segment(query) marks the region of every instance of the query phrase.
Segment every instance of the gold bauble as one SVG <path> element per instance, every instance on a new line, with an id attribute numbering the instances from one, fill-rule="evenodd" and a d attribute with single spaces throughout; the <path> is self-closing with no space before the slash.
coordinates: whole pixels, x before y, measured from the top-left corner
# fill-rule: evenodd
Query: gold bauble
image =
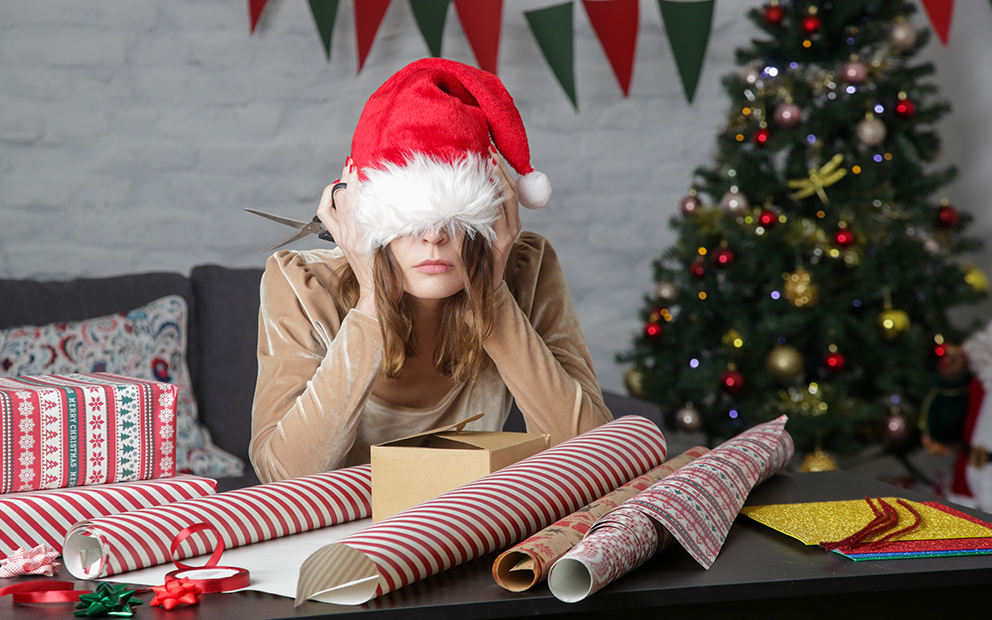
<path id="1" fill-rule="evenodd" d="M 644 373 L 640 370 L 636 368 L 629 368 L 624 374 L 624 385 L 630 396 L 637 398 L 645 398 L 646 394 L 643 384 L 644 378 Z"/>
<path id="2" fill-rule="evenodd" d="M 784 294 L 787 300 L 793 305 L 798 308 L 810 307 L 815 303 L 819 291 L 818 286 L 812 283 L 812 276 L 810 272 L 801 268 L 799 268 L 794 271 L 783 276 L 785 280 L 784 290 Z"/>
<path id="3" fill-rule="evenodd" d="M 818 449 L 804 456 L 799 468 L 801 472 L 813 472 L 832 471 L 838 469 L 838 465 L 834 458 L 827 452 L 821 449 Z"/>
<path id="4" fill-rule="evenodd" d="M 974 292 L 988 292 L 990 289 L 990 282 L 988 278 L 981 269 L 970 265 L 965 271 L 964 279 Z"/>
<path id="5" fill-rule="evenodd" d="M 794 377 L 803 371 L 803 359 L 801 353 L 794 347 L 786 345 L 776 345 L 769 354 L 766 361 L 766 367 L 769 373 L 779 379 L 786 379 Z"/>
<path id="6" fill-rule="evenodd" d="M 879 324 L 883 337 L 888 340 L 893 340 L 910 327 L 910 320 L 906 312 L 899 310 L 894 310 L 890 309 L 882 312 L 879 317 Z"/>

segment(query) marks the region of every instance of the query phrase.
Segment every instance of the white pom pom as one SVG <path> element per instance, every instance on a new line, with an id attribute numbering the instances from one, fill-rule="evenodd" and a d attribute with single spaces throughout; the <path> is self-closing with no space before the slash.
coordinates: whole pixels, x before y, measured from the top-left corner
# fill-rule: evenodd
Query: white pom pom
<path id="1" fill-rule="evenodd" d="M 517 189 L 519 202 L 529 209 L 537 209 L 546 205 L 550 200 L 552 193 L 552 188 L 549 179 L 544 173 L 535 170 L 518 178 L 517 183 Z"/>

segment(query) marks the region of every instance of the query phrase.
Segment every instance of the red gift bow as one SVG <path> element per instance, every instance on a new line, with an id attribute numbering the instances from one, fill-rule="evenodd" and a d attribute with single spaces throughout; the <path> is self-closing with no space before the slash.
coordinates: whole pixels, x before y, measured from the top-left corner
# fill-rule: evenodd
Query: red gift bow
<path id="1" fill-rule="evenodd" d="M 171 610 L 175 607 L 181 604 L 194 605 L 199 602 L 198 595 L 202 593 L 201 588 L 188 579 L 181 578 L 179 579 L 167 579 L 164 585 L 151 587 L 155 596 L 149 604 L 153 606 L 162 606 L 167 610 Z"/>
<path id="2" fill-rule="evenodd" d="M 54 560 L 60 554 L 56 550 L 43 543 L 33 548 L 19 548 L 12 552 L 4 559 L 0 559 L 0 578 L 7 578 L 20 575 L 37 574 L 51 577 L 58 568 L 60 564 Z"/>

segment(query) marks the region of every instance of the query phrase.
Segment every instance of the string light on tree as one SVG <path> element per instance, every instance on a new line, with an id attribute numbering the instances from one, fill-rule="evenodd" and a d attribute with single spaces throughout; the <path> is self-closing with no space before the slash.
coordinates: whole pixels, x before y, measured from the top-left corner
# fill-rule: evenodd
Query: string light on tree
<path id="1" fill-rule="evenodd" d="M 730 248 L 719 248 L 712 253 L 712 261 L 715 267 L 720 268 L 724 268 L 734 263 L 735 259 L 735 254 Z"/>
<path id="2" fill-rule="evenodd" d="M 761 147 L 765 146 L 768 141 L 771 137 L 771 132 L 766 128 L 762 127 L 757 129 L 752 136 L 752 140 L 756 145 Z"/>
<path id="3" fill-rule="evenodd" d="M 676 427 L 680 430 L 686 432 L 698 432 L 702 427 L 702 417 L 697 409 L 691 406 L 691 404 L 687 404 L 686 406 L 677 411 L 675 417 Z"/>

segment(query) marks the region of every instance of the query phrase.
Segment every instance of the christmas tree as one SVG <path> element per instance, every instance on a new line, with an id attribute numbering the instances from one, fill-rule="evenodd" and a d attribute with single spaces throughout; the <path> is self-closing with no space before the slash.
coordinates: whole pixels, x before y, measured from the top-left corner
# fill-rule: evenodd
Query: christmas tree
<path id="1" fill-rule="evenodd" d="M 960 264 L 958 255 L 978 249 L 979 242 L 961 235 L 970 218 L 940 197 L 939 190 L 955 178 L 955 169 L 934 164 L 941 150 L 933 125 L 950 107 L 924 79 L 934 71 L 930 64 L 913 64 L 913 58 L 930 36 L 909 21 L 916 8 L 903 0 L 818 3 L 773 3 L 747 15 L 767 36 L 736 52 L 741 71 L 722 81 L 731 103 L 726 127 L 718 136 L 715 165 L 699 169 L 671 224 L 679 241 L 655 262 L 656 288 L 643 309 L 644 329 L 618 360 L 633 364 L 626 381 L 631 392 L 658 403 L 667 419 L 678 428 L 705 431 L 712 442 L 784 413 L 800 454 L 823 449 L 844 455 L 881 442 L 896 450 L 915 444 L 921 408 L 934 383 L 939 356 L 966 334 L 948 320 L 948 308 L 982 299 L 989 282 L 979 269 Z"/>

